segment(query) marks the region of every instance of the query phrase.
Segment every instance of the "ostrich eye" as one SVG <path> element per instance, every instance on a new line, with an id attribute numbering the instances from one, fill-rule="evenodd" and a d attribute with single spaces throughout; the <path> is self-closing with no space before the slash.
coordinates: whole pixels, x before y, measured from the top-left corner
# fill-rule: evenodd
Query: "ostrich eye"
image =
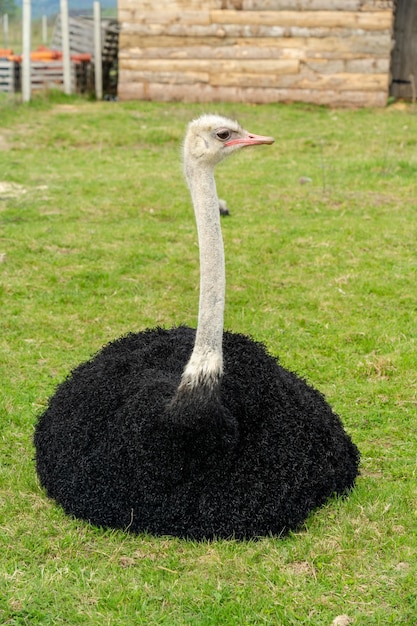
<path id="1" fill-rule="evenodd" d="M 231 138 L 231 132 L 227 129 L 220 129 L 216 131 L 216 137 L 222 141 L 225 141 Z"/>

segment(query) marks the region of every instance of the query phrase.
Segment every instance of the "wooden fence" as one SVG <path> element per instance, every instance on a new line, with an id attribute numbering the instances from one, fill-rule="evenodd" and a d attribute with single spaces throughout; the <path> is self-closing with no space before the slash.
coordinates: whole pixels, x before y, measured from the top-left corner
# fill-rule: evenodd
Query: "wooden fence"
<path id="1" fill-rule="evenodd" d="M 241 101 L 252 102 L 305 101 L 321 104 L 349 106 L 354 105 L 383 106 L 388 97 L 390 57 L 392 41 L 393 0 L 222 0 L 153 0 L 119 0 L 119 19 L 121 26 L 119 49 L 119 98 L 127 99 L 183 100 L 188 101 Z"/>

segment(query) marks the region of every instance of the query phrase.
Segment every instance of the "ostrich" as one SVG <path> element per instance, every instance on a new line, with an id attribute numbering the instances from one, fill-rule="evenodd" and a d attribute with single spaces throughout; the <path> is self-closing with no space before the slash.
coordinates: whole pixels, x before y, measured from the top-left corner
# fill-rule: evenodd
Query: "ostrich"
<path id="1" fill-rule="evenodd" d="M 184 326 L 165 329 L 159 327 L 129 334 L 110 343 L 89 360 L 77 367 L 57 388 L 35 426 L 36 467 L 42 487 L 70 514 L 97 526 L 197 539 L 229 538 L 244 539 L 273 534 L 281 536 L 300 527 L 310 513 L 335 494 L 344 495 L 353 487 L 358 473 L 359 452 L 323 396 L 294 373 L 283 368 L 264 346 L 248 337 L 223 330 L 225 272 L 218 200 L 213 169 L 223 158 L 247 146 L 273 144 L 273 138 L 250 134 L 236 122 L 215 115 L 204 115 L 189 124 L 183 150 L 185 174 L 195 211 L 200 251 L 200 298 L 197 330 Z"/>

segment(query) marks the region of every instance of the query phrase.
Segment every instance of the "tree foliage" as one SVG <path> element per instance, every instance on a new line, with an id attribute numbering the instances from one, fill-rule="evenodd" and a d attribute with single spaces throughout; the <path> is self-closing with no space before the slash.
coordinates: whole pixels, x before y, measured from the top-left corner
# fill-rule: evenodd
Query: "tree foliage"
<path id="1" fill-rule="evenodd" d="M 14 0 L 0 0 L 0 15 L 8 14 L 10 17 L 14 16 L 17 12 L 18 7 L 17 6 Z"/>

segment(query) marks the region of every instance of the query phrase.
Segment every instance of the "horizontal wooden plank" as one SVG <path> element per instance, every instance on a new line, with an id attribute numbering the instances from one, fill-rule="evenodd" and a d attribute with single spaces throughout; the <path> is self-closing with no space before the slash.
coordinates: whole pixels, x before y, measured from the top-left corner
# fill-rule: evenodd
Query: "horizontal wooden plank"
<path id="1" fill-rule="evenodd" d="M 148 48 L 144 50 L 137 48 L 122 51 L 119 55 L 119 64 L 129 63 L 133 66 L 136 60 L 154 60 L 158 59 L 162 61 L 177 60 L 185 61 L 190 59 L 193 64 L 198 60 L 205 61 L 208 68 L 214 60 L 221 60 L 226 63 L 231 60 L 243 60 L 245 64 L 248 60 L 261 62 L 263 67 L 263 60 L 270 61 L 272 57 L 277 60 L 293 60 L 300 61 L 316 72 L 325 74 L 345 72 L 356 73 L 388 73 L 390 65 L 389 58 L 362 57 L 358 58 L 338 55 L 335 59 L 324 58 L 321 54 L 319 59 L 310 51 L 297 49 L 282 49 L 278 50 L 266 47 L 262 48 L 233 47 L 213 49 L 214 48 L 201 46 L 197 48 L 173 49 L 168 48 L 163 51 L 159 48 Z M 291 71 L 294 66 L 290 65 Z"/>
<path id="2" fill-rule="evenodd" d="M 135 82 L 141 82 L 171 84 L 182 85 L 202 83 L 205 84 L 210 84 L 210 74 L 202 72 L 151 72 L 125 68 L 123 68 L 123 72 L 124 80 Z"/>
<path id="3" fill-rule="evenodd" d="M 122 22 L 121 42 L 125 36 L 143 38 L 151 36 L 200 37 L 217 38 L 220 43 L 235 38 L 284 38 L 288 39 L 295 38 L 323 38 L 334 37 L 343 38 L 355 36 L 363 36 L 371 32 L 391 38 L 391 29 L 376 31 L 365 31 L 358 28 L 338 28 L 334 27 L 304 28 L 296 26 L 228 24 L 194 25 L 187 25 L 179 23 L 166 25 L 156 24 L 144 24 L 129 22 Z"/>
<path id="4" fill-rule="evenodd" d="M 210 78 L 210 84 L 217 86 L 264 87 L 291 89 L 316 90 L 346 90 L 379 91 L 387 90 L 388 86 L 388 78 L 386 74 L 365 74 L 337 73 L 325 75 L 315 74 L 311 72 L 302 72 L 298 75 L 272 76 L 264 73 L 248 74 L 229 73 L 213 73 Z"/>
<path id="5" fill-rule="evenodd" d="M 319 74 L 304 66 L 297 74 L 264 72 L 262 66 L 257 72 L 251 71 L 239 72 L 230 70 L 226 68 L 222 71 L 198 71 L 194 70 L 182 71 L 175 69 L 168 70 L 164 67 L 156 71 L 151 71 L 145 67 L 138 67 L 129 63 L 120 65 L 120 72 L 129 72 L 130 79 L 175 84 L 183 84 L 195 82 L 209 83 L 216 86 L 264 87 L 312 89 L 320 90 L 337 89 L 359 89 L 365 91 L 378 91 L 388 89 L 388 75 L 371 73 L 367 74 L 344 72 L 337 72 L 326 74 Z"/>
<path id="6" fill-rule="evenodd" d="M 211 73 L 220 72 L 230 72 L 249 73 L 259 71 L 259 60 L 247 60 L 233 59 L 225 60 L 203 59 L 137 59 L 129 57 L 125 58 L 120 57 L 119 62 L 120 68 L 141 71 L 154 72 L 207 72 Z M 294 74 L 298 72 L 299 66 L 299 61 L 295 59 L 263 59 L 261 69 L 263 73 L 271 73 L 275 75 L 286 74 Z"/>
<path id="7" fill-rule="evenodd" d="M 349 53 L 356 57 L 366 55 L 377 57 L 389 58 L 392 42 L 390 30 L 383 33 L 371 32 L 360 35 L 354 35 L 346 37 L 338 37 L 334 34 L 329 37 L 319 37 L 321 38 L 308 37 L 305 41 L 305 47 L 308 52 L 314 53 L 315 56 L 325 53 L 329 53 L 329 58 L 337 58 L 338 54 Z"/>
<path id="8" fill-rule="evenodd" d="M 205 45 L 195 46 L 184 45 L 177 47 L 137 47 L 125 48 L 119 52 L 119 59 L 123 59 L 127 58 L 136 59 L 204 59 L 208 60 L 222 59 L 226 60 L 231 59 L 251 60 L 272 59 L 301 59 L 306 57 L 306 51 L 300 48 L 283 48 L 272 46 L 248 46 L 244 45 L 214 46 Z"/>
<path id="9" fill-rule="evenodd" d="M 303 61 L 303 66 L 316 73 L 321 74 L 336 74 L 340 73 L 363 74 L 389 74 L 390 62 L 387 58 L 376 59 L 372 57 L 355 59 L 336 59 L 332 60 L 311 58 L 306 57 Z"/>
<path id="10" fill-rule="evenodd" d="M 221 86 L 226 87 L 247 87 L 266 88 L 270 87 L 274 88 L 285 87 L 285 82 L 283 85 L 279 77 L 269 74 L 264 74 L 260 71 L 259 73 L 253 73 L 241 74 L 232 72 L 230 73 L 218 73 L 210 75 L 210 84 L 217 87 Z M 292 75 L 290 78 L 290 83 L 296 87 L 297 77 Z"/>
<path id="11" fill-rule="evenodd" d="M 393 0 L 303 0 L 297 3 L 299 10 L 308 11 L 316 11 L 320 10 L 333 11 L 371 11 L 390 10 L 393 5 Z M 254 10 L 260 11 L 263 10 L 285 10 L 289 11 L 294 10 L 295 0 L 240 0 L 238 3 L 241 10 L 249 11 Z M 229 9 L 236 9 L 237 0 L 225 0 L 220 8 Z"/>
<path id="12" fill-rule="evenodd" d="M 15 63 L 14 62 L 7 59 L 0 59 L 0 76 L 7 76 L 13 73 L 15 67 Z"/>
<path id="13" fill-rule="evenodd" d="M 194 25 L 207 25 L 211 24 L 211 18 L 210 11 L 202 9 L 194 11 L 190 10 L 186 10 L 170 11 L 165 9 L 162 11 L 149 11 L 145 12 L 135 7 L 130 9 L 119 9 L 118 15 L 121 22 L 127 21 L 144 24 L 159 24 L 163 25 L 180 23 Z"/>
<path id="14" fill-rule="evenodd" d="M 0 93 L 13 93 L 15 89 L 15 85 L 16 73 L 15 63 L 6 59 L 0 59 Z"/>
<path id="15" fill-rule="evenodd" d="M 303 0 L 298 2 L 297 9 L 305 11 L 362 11 L 369 12 L 385 10 L 391 10 L 393 6 L 393 0 Z M 204 9 L 217 10 L 261 11 L 265 10 L 274 11 L 289 11 L 294 10 L 295 0 L 204 0 Z M 160 11 L 161 9 L 156 0 L 118 0 L 119 10 L 136 9 L 145 12 Z M 201 10 L 202 6 L 201 0 L 163 0 L 163 11 Z"/>
<path id="16" fill-rule="evenodd" d="M 139 10 L 143 12 L 153 12 L 170 11 L 170 12 L 186 10 L 195 10 L 197 11 L 202 9 L 202 4 L 201 0 L 164 0 L 158 6 L 158 0 L 118 0 L 118 6 L 119 10 L 127 10 L 131 9 L 135 10 Z M 213 10 L 222 8 L 224 4 L 224 0 L 204 0 L 204 9 Z"/>
<path id="17" fill-rule="evenodd" d="M 204 102 L 210 103 L 219 102 L 271 103 L 276 102 L 305 102 L 336 107 L 380 107 L 386 105 L 387 95 L 385 91 L 349 91 L 293 89 L 263 88 L 219 87 L 208 85 L 182 85 L 124 81 L 122 73 L 119 84 L 119 100 L 126 100 L 135 99 L 165 101 Z"/>
<path id="18" fill-rule="evenodd" d="M 212 10 L 211 19 L 214 24 L 232 24 L 278 26 L 309 28 L 348 28 L 379 31 L 391 28 L 392 20 L 392 11 L 367 12 L 331 11 L 242 11 Z"/>
<path id="19" fill-rule="evenodd" d="M 311 37 L 273 38 L 233 38 L 220 41 L 215 37 L 172 37 L 168 36 L 144 37 L 131 36 L 123 34 L 119 52 L 120 56 L 127 55 L 146 58 L 176 57 L 181 58 L 256 58 L 268 55 L 289 58 L 304 58 L 308 56 L 312 58 L 360 58 L 366 56 L 389 58 L 391 46 L 391 34 L 367 33 L 368 35 L 348 37 L 329 37 L 315 38 Z"/>
<path id="20" fill-rule="evenodd" d="M 288 66 L 283 71 L 279 69 L 272 70 L 272 66 L 265 67 L 263 62 L 260 68 L 253 65 L 249 68 L 245 65 L 243 69 L 235 63 L 216 65 L 204 63 L 187 65 L 163 62 L 155 65 L 140 61 L 135 63 L 128 59 L 120 61 L 120 72 L 129 71 L 130 75 L 150 82 L 187 83 L 195 81 L 204 82 L 217 86 L 270 87 L 313 89 L 350 89 L 359 88 L 365 91 L 375 91 L 388 89 L 388 73 L 377 73 L 374 67 L 365 72 L 348 71 L 344 64 L 335 64 L 325 72 L 319 72 L 307 64 L 303 63 L 293 72 Z"/>

